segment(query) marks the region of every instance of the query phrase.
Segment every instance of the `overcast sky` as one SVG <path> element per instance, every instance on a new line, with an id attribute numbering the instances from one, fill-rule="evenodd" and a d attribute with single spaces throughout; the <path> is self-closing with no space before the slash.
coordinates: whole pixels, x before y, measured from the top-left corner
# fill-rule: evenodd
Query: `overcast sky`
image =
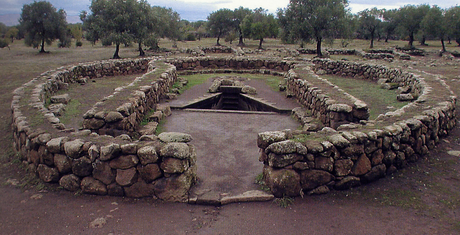
<path id="1" fill-rule="evenodd" d="M 147 0 L 152 5 L 171 8 L 179 13 L 182 18 L 190 21 L 205 20 L 208 15 L 212 12 L 222 8 L 228 8 L 232 10 L 241 6 L 252 9 L 260 7 L 268 9 L 270 13 L 275 13 L 278 8 L 286 8 L 290 0 L 258 0 L 254 1 L 248 0 L 208 0 Z M 423 4 L 436 5 L 442 8 L 446 8 L 458 5 L 460 0 L 387 0 L 383 1 L 363 0 L 349 0 L 349 7 L 352 12 L 355 13 L 365 9 L 374 7 L 390 9 L 399 7 L 410 4 L 415 5 Z M 69 17 L 69 22 L 74 21 L 78 18 L 79 13 L 83 10 L 87 10 L 92 0 L 48 0 L 58 9 L 64 9 Z M 34 0 L 0 0 L 0 15 L 13 14 L 20 14 L 23 5 L 32 3 Z"/>

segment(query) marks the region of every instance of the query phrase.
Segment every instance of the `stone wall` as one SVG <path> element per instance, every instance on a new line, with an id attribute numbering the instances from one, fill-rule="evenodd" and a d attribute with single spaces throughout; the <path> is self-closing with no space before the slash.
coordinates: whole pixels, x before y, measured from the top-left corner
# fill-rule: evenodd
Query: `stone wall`
<path id="1" fill-rule="evenodd" d="M 126 102 L 114 110 L 94 109 L 94 116 L 84 115 L 88 118 L 98 119 L 103 125 L 122 129 L 128 126 L 131 130 L 136 128 L 145 112 L 157 102 L 162 94 L 168 90 L 177 77 L 174 66 L 159 68 L 159 62 L 151 58 L 107 61 L 60 68 L 56 70 L 46 72 L 15 90 L 11 106 L 13 115 L 13 133 L 15 150 L 19 152 L 21 160 L 28 166 L 30 172 L 37 175 L 43 182 L 56 183 L 70 191 L 80 190 L 84 193 L 103 195 L 138 197 L 154 197 L 169 201 L 187 201 L 189 190 L 196 180 L 196 152 L 194 147 L 188 143 L 191 139 L 190 135 L 178 133 L 164 133 L 158 136 L 151 135 L 142 136 L 138 141 L 132 141 L 128 135 L 121 135 L 115 138 L 111 136 L 99 135 L 93 131 L 98 129 L 86 130 L 68 133 L 57 118 L 45 106 L 46 99 L 57 90 L 67 88 L 69 83 L 79 82 L 80 79 L 147 72 L 143 77 L 136 78 L 126 89 L 132 96 L 122 96 Z M 118 87 L 112 97 L 123 94 L 123 89 Z M 41 123 L 40 118 L 45 122 L 39 127 L 32 124 L 35 122 Z M 131 125 L 117 125 L 126 121 Z M 55 127 L 47 129 L 47 125 Z M 146 81 L 148 85 L 143 85 Z"/>
<path id="2" fill-rule="evenodd" d="M 299 131 L 278 131 L 259 133 L 257 142 L 261 152 L 259 160 L 264 163 L 263 175 L 266 185 L 270 188 L 272 193 L 277 197 L 327 193 L 332 189 L 343 190 L 377 180 L 407 165 L 428 154 L 436 145 L 442 136 L 446 136 L 456 123 L 456 97 L 450 94 L 449 88 L 444 90 L 437 96 L 443 99 L 421 109 L 414 115 L 403 116 L 392 123 L 379 128 L 375 126 L 357 125 L 350 131 L 337 131 L 327 127 L 317 133 L 311 133 Z M 425 103 L 428 99 L 428 95 L 432 90 L 423 79 L 412 74 L 379 66 L 348 62 L 317 59 L 313 61 L 318 69 L 323 69 L 328 73 L 374 80 L 383 79 L 399 83 L 419 92 L 417 103 Z M 314 89 L 306 88 L 304 97 L 313 97 Z M 296 79 L 297 83 L 293 83 L 296 89 L 303 86 L 301 79 Z M 316 102 L 320 105 L 327 105 L 327 102 Z"/>
<path id="3" fill-rule="evenodd" d="M 290 94 L 297 99 L 299 103 L 311 111 L 314 116 L 321 121 L 324 125 L 335 128 L 343 124 L 354 122 L 358 122 L 361 120 L 368 120 L 369 114 L 367 104 L 360 100 L 350 95 L 341 89 L 333 85 L 327 81 L 312 73 L 309 74 L 302 66 L 297 66 L 296 69 L 292 69 L 286 74 L 287 84 L 287 88 Z M 330 97 L 327 92 L 323 91 L 320 87 L 314 85 L 302 76 L 310 76 L 311 79 L 318 79 L 323 87 L 328 86 L 329 88 L 334 90 L 335 95 L 342 96 L 343 98 L 341 102 L 337 101 Z M 299 70 L 300 73 L 295 72 Z"/>
<path id="4" fill-rule="evenodd" d="M 269 59 L 258 58 L 238 57 L 186 57 L 188 58 L 174 59 L 167 59 L 166 62 L 171 64 L 175 66 L 178 71 L 185 70 L 195 70 L 210 69 L 214 70 L 231 69 L 227 72 L 232 72 L 232 70 L 241 70 L 248 69 L 252 70 L 257 69 L 266 69 L 278 71 L 288 71 L 295 62 L 281 60 Z"/>
<path id="5" fill-rule="evenodd" d="M 127 101 L 117 107 L 113 110 L 102 109 L 95 105 L 94 107 L 84 114 L 83 128 L 99 132 L 106 132 L 109 130 L 119 130 L 132 133 L 139 128 L 139 123 L 143 120 L 146 113 L 150 110 L 154 109 L 156 104 L 158 103 L 162 95 L 168 92 L 170 87 L 177 81 L 177 75 L 175 66 L 167 65 L 158 75 L 157 66 L 164 62 L 153 60 L 149 63 L 150 70 L 136 81 L 148 80 L 148 85 L 142 85 L 131 92 L 130 97 L 123 97 L 127 94 L 120 92 L 124 89 L 128 89 L 132 84 L 124 87 L 117 88 L 117 91 L 102 102 L 101 106 L 103 107 L 105 100 L 116 99 L 125 100 Z"/>
<path id="6" fill-rule="evenodd" d="M 327 95 L 305 83 L 301 77 L 294 72 L 295 62 L 237 57 L 221 58 L 200 57 L 192 58 L 157 60 L 152 58 L 83 64 L 46 72 L 15 90 L 12 103 L 14 146 L 29 169 L 45 182 L 57 182 L 67 190 L 100 195 L 113 195 L 133 197 L 153 197 L 170 201 L 187 201 L 189 190 L 196 180 L 196 150 L 189 143 L 191 136 L 179 133 L 165 133 L 158 135 L 145 135 L 133 142 L 127 134 L 116 137 L 102 136 L 94 133 L 97 128 L 70 133 L 61 130 L 59 119 L 51 115 L 45 105 L 45 100 L 56 91 L 79 79 L 141 72 L 145 74 L 127 87 L 114 92 L 113 98 L 128 90 L 132 96 L 121 96 L 126 99 L 112 110 L 99 110 L 97 106 L 89 114 L 85 114 L 85 119 L 102 120 L 107 128 L 135 129 L 144 113 L 155 105 L 159 98 L 177 78 L 176 69 L 181 73 L 218 72 L 253 72 L 280 75 L 284 74 L 296 96 L 309 109 L 326 110 L 329 126 L 334 126 L 342 121 L 356 121 L 367 115 L 367 105 L 348 96 L 350 103 L 340 104 L 327 99 Z M 323 193 L 333 189 L 345 189 L 375 180 L 409 164 L 427 153 L 455 124 L 455 96 L 431 106 L 427 110 L 384 127 L 370 130 L 366 126 L 350 131 L 338 131 L 328 128 L 314 134 L 297 131 L 280 131 L 260 133 L 257 140 L 261 153 L 260 159 L 264 164 L 264 179 L 276 197 Z M 383 79 L 409 86 L 420 94 L 416 102 L 427 100 L 426 82 L 416 76 L 394 69 L 357 63 L 317 59 L 313 61 L 316 69 L 321 69 L 328 73 L 374 80 Z M 31 124 L 36 113 L 42 114 L 43 120 L 52 127 L 48 132 Z M 126 122 L 122 120 L 128 120 L 129 125 L 113 124 Z M 363 112 L 356 116 L 356 111 Z M 308 133 L 311 138 L 304 138 Z"/>

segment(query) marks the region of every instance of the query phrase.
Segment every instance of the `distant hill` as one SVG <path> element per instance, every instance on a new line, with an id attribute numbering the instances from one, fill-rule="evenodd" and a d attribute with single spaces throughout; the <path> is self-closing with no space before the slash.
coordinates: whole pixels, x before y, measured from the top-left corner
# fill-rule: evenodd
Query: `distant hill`
<path id="1" fill-rule="evenodd" d="M 5 15 L 0 15 L 0 22 L 4 23 L 7 26 L 11 26 L 18 25 L 19 23 L 20 14 L 3 14 Z M 72 15 L 74 16 L 68 15 L 67 18 L 67 22 L 70 23 L 81 23 L 79 16 Z"/>

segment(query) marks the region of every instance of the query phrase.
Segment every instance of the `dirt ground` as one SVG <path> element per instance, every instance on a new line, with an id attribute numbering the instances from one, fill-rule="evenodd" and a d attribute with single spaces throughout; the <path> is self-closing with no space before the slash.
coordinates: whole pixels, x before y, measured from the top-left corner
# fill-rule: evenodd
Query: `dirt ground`
<path id="1" fill-rule="evenodd" d="M 448 151 L 460 151 L 460 128 L 458 125 L 448 138 L 442 140 L 435 150 L 431 151 L 430 156 L 403 170 L 376 182 L 346 191 L 336 191 L 326 195 L 296 198 L 292 204 L 285 208 L 280 207 L 276 202 L 238 203 L 219 207 L 182 204 L 178 203 L 164 203 L 147 199 L 133 199 L 117 197 L 82 195 L 72 193 L 41 184 L 27 183 L 28 179 L 18 163 L 3 160 L 0 170 L 0 234 L 238 234 L 460 234 L 460 228 L 460 157 Z M 11 144 L 11 132 L 8 127 L 11 123 L 11 116 L 9 106 L 11 99 L 10 92 L 16 87 L 10 87 L 1 95 L 4 102 L 0 105 L 1 117 L 8 125 L 3 124 L 0 132 L 2 149 L 9 149 Z M 460 96 L 459 79 L 448 79 L 456 94 Z M 241 116 L 242 120 L 249 116 Z"/>

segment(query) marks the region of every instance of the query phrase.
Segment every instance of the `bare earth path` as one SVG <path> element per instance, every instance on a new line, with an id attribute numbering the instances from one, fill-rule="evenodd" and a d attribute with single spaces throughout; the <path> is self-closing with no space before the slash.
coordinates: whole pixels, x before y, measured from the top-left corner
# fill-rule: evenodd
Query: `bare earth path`
<path id="1" fill-rule="evenodd" d="M 232 204 L 220 207 L 192 205 L 173 203 L 163 203 L 146 199 L 138 200 L 122 198 L 78 195 L 60 190 L 54 191 L 52 186 L 45 191 L 28 184 L 24 186 L 14 186 L 15 179 L 24 182 L 25 172 L 15 164 L 8 161 L 2 161 L 0 171 L 0 234 L 198 234 L 456 234 L 460 233 L 460 177 L 459 156 L 448 155 L 447 151 L 460 151 L 460 129 L 458 125 L 453 132 L 431 154 L 431 160 L 421 159 L 414 165 L 369 185 L 342 192 L 335 192 L 327 195 L 301 198 L 296 198 L 293 204 L 286 208 L 281 208 L 273 202 Z M 1 148 L 8 153 L 11 149 L 11 117 L 10 106 L 12 90 L 43 71 L 38 71 L 30 76 L 5 77 L 1 75 L 2 86 L 0 111 L 3 122 L 0 129 L 2 138 Z M 452 84 L 456 93 L 460 95 L 459 82 L 455 80 Z M 90 228 L 90 223 L 99 218 L 99 228 Z M 6 59 L 2 57 L 2 63 L 7 63 Z"/>
<path id="2" fill-rule="evenodd" d="M 199 195 L 212 194 L 208 196 L 214 198 L 222 194 L 238 195 L 246 191 L 258 189 L 254 181 L 257 175 L 262 172 L 263 164 L 258 161 L 259 152 L 257 146 L 257 133 L 261 132 L 288 129 L 295 129 L 300 125 L 290 117 L 285 115 L 244 114 L 230 113 L 215 113 L 180 111 L 173 111 L 172 116 L 168 118 L 165 128 L 166 131 L 184 132 L 192 135 L 193 139 L 192 143 L 197 149 L 197 159 L 199 183 L 195 193 Z"/>

